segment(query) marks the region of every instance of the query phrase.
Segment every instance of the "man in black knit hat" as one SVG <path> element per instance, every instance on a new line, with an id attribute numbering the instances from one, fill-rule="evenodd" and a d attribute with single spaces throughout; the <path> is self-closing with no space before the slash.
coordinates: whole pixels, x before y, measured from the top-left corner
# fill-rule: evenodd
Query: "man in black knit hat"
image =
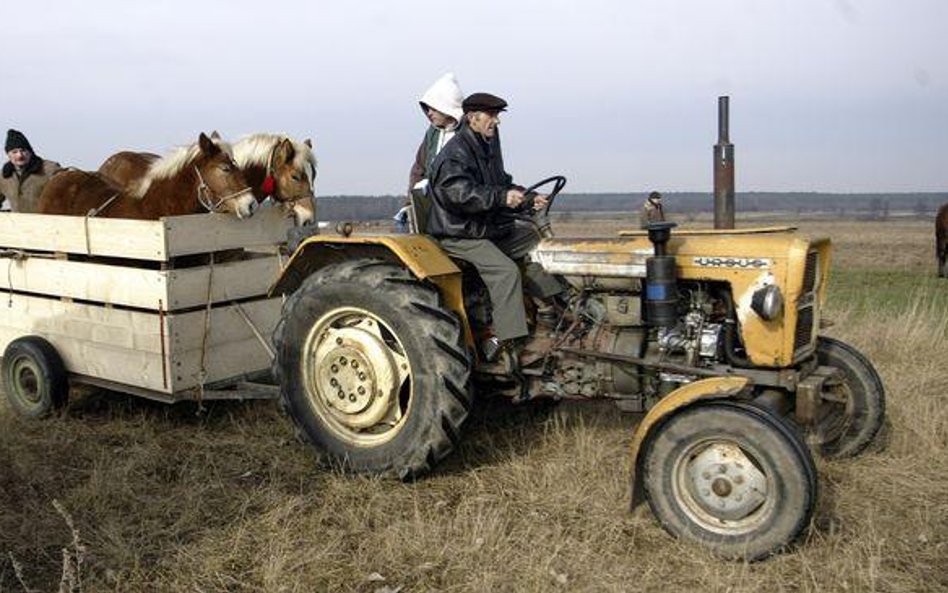
<path id="1" fill-rule="evenodd" d="M 43 159 L 35 154 L 27 138 L 19 131 L 10 128 L 7 133 L 4 148 L 9 160 L 4 164 L 0 173 L 0 208 L 9 209 L 15 212 L 35 212 L 41 192 L 51 176 L 62 168 L 58 163 Z"/>

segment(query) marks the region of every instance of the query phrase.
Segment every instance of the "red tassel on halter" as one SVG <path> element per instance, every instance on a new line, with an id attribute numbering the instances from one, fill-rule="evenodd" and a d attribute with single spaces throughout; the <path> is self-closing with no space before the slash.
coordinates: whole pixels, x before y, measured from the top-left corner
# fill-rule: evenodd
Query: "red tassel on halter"
<path id="1" fill-rule="evenodd" d="M 264 194 L 268 196 L 272 196 L 275 190 L 275 180 L 272 175 L 268 174 L 262 182 L 261 189 Z"/>

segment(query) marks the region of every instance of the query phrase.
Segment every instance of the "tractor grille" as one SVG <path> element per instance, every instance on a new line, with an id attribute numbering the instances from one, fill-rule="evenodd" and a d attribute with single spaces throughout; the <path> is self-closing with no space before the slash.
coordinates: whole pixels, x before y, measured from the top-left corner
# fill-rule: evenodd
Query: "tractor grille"
<path id="1" fill-rule="evenodd" d="M 796 357 L 812 346 L 816 320 L 815 309 L 817 305 L 817 278 L 819 277 L 818 252 L 812 251 L 807 253 L 801 294 L 797 303 L 797 323 L 794 336 L 794 353 Z"/>
<path id="2" fill-rule="evenodd" d="M 807 253 L 804 274 L 802 293 L 809 293 L 814 291 L 816 283 L 818 263 L 818 252 L 812 251 Z"/>

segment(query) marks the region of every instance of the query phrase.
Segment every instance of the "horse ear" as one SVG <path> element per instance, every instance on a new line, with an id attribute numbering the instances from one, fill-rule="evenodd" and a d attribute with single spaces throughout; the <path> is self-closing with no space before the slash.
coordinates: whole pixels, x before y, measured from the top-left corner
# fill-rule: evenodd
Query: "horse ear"
<path id="1" fill-rule="evenodd" d="M 204 154 L 208 156 L 212 156 L 220 152 L 219 146 L 206 135 L 202 132 L 199 137 L 199 147 Z"/>
<path id="2" fill-rule="evenodd" d="M 304 144 L 308 147 L 312 149 L 313 147 L 313 143 L 311 139 L 307 138 L 304 142 Z"/>
<path id="3" fill-rule="evenodd" d="M 217 130 L 213 130 L 210 136 L 210 138 L 213 140 L 217 141 L 221 140 L 221 136 Z"/>
<path id="4" fill-rule="evenodd" d="M 291 163 L 295 156 L 295 148 L 292 142 L 289 138 L 284 138 L 277 147 L 276 156 L 277 159 L 287 163 Z"/>

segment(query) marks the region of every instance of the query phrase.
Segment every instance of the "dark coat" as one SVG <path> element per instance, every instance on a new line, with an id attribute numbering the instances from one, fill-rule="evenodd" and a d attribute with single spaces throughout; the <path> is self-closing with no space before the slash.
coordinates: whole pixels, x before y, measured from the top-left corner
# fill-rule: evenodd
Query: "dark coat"
<path id="1" fill-rule="evenodd" d="M 520 187 L 513 184 L 511 176 L 505 172 L 498 135 L 487 142 L 465 123 L 437 156 L 431 166 L 430 179 L 433 202 L 427 226 L 428 233 L 434 236 L 467 239 L 500 238 L 511 230 L 513 221 L 510 215 L 513 211 L 505 206 L 507 190 Z"/>
<path id="2" fill-rule="evenodd" d="M 0 172 L 0 205 L 4 200 L 9 200 L 11 210 L 15 212 L 35 212 L 42 191 L 51 176 L 61 169 L 58 163 L 42 159 L 34 154 L 22 172 L 18 174 L 11 162 L 5 163 Z"/>

